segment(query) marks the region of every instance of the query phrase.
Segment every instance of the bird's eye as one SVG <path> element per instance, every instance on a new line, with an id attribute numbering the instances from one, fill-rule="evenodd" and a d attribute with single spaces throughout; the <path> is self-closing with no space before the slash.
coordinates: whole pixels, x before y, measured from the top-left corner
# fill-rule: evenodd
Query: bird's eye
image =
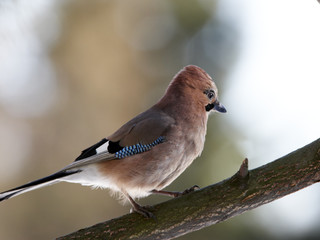
<path id="1" fill-rule="evenodd" d="M 215 92 L 212 90 L 208 90 L 204 92 L 207 96 L 209 99 L 210 100 L 212 100 L 215 96 Z"/>

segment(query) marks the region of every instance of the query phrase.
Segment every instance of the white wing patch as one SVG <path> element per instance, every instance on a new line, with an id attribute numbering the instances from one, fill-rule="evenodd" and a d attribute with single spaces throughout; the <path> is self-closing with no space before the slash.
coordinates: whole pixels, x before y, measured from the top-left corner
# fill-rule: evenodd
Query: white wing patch
<path id="1" fill-rule="evenodd" d="M 96 148 L 96 152 L 97 154 L 108 151 L 109 141 L 107 141 L 107 142 L 100 146 L 101 147 Z"/>

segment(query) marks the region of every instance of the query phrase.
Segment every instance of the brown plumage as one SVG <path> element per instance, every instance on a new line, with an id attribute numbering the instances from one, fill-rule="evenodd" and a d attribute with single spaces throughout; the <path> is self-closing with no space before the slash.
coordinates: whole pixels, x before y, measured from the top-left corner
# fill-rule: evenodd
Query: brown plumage
<path id="1" fill-rule="evenodd" d="M 181 195 L 176 192 L 161 191 L 182 173 L 202 151 L 204 146 L 208 113 L 212 111 L 226 112 L 225 108 L 218 102 L 218 91 L 216 86 L 209 75 L 199 67 L 191 65 L 183 69 L 174 77 L 164 95 L 156 104 L 146 111 L 140 114 L 125 124 L 113 134 L 94 145 L 84 150 L 80 156 L 72 163 L 60 171 L 47 177 L 0 194 L 1 201 L 31 190 L 61 181 L 72 182 L 97 187 L 108 188 L 114 191 L 123 193 L 129 200 L 135 210 L 147 217 L 151 217 L 152 213 L 136 203 L 133 198 L 145 197 L 152 193 L 164 194 L 174 196 Z"/>

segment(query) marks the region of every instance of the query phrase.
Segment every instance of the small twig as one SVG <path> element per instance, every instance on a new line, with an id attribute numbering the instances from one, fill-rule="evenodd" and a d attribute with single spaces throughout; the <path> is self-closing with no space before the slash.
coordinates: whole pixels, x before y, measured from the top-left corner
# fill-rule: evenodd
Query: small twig
<path id="1" fill-rule="evenodd" d="M 249 173 L 248 166 L 248 160 L 249 159 L 245 158 L 240 167 L 239 172 L 238 170 L 238 174 L 241 178 L 245 178 L 247 177 Z"/>

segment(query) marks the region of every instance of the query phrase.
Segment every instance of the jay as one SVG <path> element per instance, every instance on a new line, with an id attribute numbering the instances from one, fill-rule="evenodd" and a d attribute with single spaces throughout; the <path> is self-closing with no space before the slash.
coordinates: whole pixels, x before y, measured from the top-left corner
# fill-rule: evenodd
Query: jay
<path id="1" fill-rule="evenodd" d="M 218 101 L 218 89 L 210 76 L 202 68 L 192 65 L 183 68 L 171 81 L 163 97 L 149 109 L 133 118 L 108 137 L 86 149 L 70 164 L 61 170 L 53 174 L 1 193 L 0 194 L 0 201 L 5 200 L 29 191 L 60 182 L 78 183 L 87 186 L 106 188 L 123 194 L 132 205 L 133 210 L 147 217 L 153 217 L 152 213 L 145 207 L 138 204 L 134 199 L 145 197 L 151 194 L 162 194 L 176 197 L 196 189 L 195 186 L 183 192 L 170 192 L 162 190 L 176 179 L 201 153 L 204 146 L 208 116 L 210 112 L 218 112 L 225 113 L 227 109 Z"/>

